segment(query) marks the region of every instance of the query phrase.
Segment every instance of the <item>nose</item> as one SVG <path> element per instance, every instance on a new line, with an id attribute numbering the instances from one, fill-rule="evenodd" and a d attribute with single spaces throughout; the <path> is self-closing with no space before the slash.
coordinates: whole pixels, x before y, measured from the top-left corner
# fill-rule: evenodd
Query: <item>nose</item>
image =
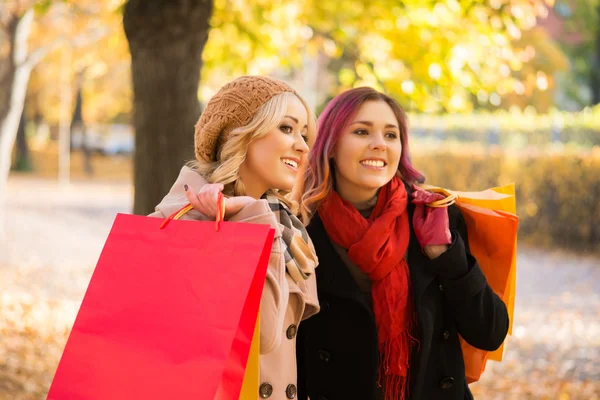
<path id="1" fill-rule="evenodd" d="M 370 150 L 375 150 L 384 151 L 387 149 L 387 145 L 385 141 L 382 133 L 378 133 L 374 135 L 372 135 L 372 139 L 369 145 Z"/>
<path id="2" fill-rule="evenodd" d="M 308 153 L 309 149 L 308 145 L 304 138 L 303 139 L 302 135 L 298 134 L 294 143 L 294 151 L 295 151 L 301 154 L 305 154 Z"/>

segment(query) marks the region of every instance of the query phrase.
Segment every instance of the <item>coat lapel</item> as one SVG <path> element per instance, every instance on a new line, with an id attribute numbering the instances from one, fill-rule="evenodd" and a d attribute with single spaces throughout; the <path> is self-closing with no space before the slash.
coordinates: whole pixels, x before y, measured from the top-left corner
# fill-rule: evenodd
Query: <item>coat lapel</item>
<path id="1" fill-rule="evenodd" d="M 313 242 L 319 261 L 319 265 L 316 269 L 317 283 L 317 288 L 319 293 L 325 293 L 353 300 L 357 302 L 368 311 L 372 312 L 367 300 L 367 296 L 360 289 L 352 277 L 346 266 L 335 250 L 317 213 L 307 228 L 307 230 Z"/>

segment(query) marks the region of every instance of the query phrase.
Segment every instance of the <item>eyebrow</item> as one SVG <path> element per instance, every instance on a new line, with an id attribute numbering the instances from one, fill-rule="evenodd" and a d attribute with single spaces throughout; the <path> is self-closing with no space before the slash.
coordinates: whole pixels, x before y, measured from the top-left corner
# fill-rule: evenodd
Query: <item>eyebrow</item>
<path id="1" fill-rule="evenodd" d="M 350 125 L 359 124 L 363 124 L 368 126 L 372 126 L 374 125 L 372 122 L 368 121 L 355 121 Z M 385 128 L 394 128 L 399 129 L 399 127 L 397 125 L 393 124 L 387 124 L 386 123 Z"/>
<path id="2" fill-rule="evenodd" d="M 299 122 L 299 120 L 298 119 L 294 117 L 289 115 L 285 115 L 286 118 L 289 118 L 296 122 L 297 125 Z M 306 128 L 307 128 L 307 124 L 303 127 Z"/>

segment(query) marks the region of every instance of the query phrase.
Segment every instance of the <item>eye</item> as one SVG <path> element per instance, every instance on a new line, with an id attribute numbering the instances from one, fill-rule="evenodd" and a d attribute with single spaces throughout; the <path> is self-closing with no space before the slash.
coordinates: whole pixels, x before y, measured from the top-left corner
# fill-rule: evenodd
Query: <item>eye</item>
<path id="1" fill-rule="evenodd" d="M 363 136 L 366 135 L 368 135 L 368 131 L 364 129 L 360 128 L 362 129 L 358 129 L 354 131 L 355 134 Z"/>
<path id="2" fill-rule="evenodd" d="M 287 125 L 281 125 L 279 128 L 283 133 L 290 134 L 293 132 L 293 128 L 291 126 Z"/>
<path id="3" fill-rule="evenodd" d="M 386 133 L 386 137 L 387 137 L 391 139 L 396 139 L 398 138 L 398 134 L 395 132 L 388 132 Z"/>
<path id="4" fill-rule="evenodd" d="M 307 134 L 303 134 L 302 137 L 305 142 L 308 143 L 309 139 Z"/>

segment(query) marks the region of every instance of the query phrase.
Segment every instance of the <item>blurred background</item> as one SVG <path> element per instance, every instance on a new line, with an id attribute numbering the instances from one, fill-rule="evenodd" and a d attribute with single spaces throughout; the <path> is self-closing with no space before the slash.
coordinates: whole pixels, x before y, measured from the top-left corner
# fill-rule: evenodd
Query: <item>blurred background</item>
<path id="1" fill-rule="evenodd" d="M 471 385 L 477 399 L 600 399 L 600 35 L 600 0 L 591 0 L 137 0 L 0 0 L 0 333 L 0 399 L 44 399 L 69 332 L 116 212 L 149 213 L 167 192 L 183 163 L 193 158 L 193 127 L 206 101 L 227 81 L 244 74 L 266 74 L 290 82 L 308 101 L 318 115 L 330 98 L 351 87 L 372 86 L 395 97 L 408 111 L 414 165 L 427 176 L 428 183 L 458 190 L 479 190 L 515 182 L 520 220 L 515 328 L 502 363 L 490 362 L 480 382 Z"/>

